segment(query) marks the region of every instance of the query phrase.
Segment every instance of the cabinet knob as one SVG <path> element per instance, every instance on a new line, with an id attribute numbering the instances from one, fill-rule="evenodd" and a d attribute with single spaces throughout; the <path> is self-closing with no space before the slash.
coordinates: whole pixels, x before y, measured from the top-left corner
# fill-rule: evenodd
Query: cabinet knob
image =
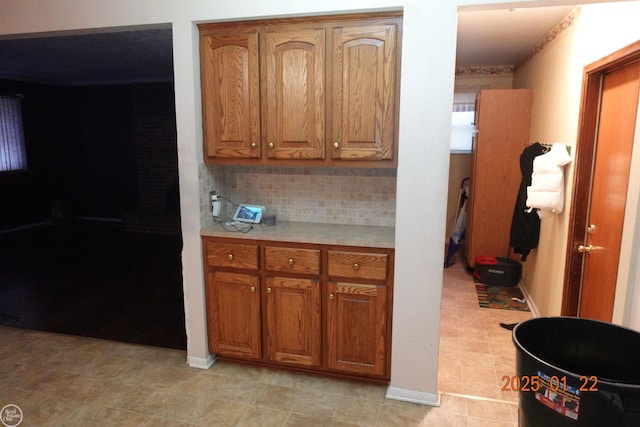
<path id="1" fill-rule="evenodd" d="M 233 254 L 229 254 L 228 256 L 228 260 L 232 260 L 234 259 L 234 255 Z"/>
<path id="2" fill-rule="evenodd" d="M 358 263 L 354 263 L 353 265 L 353 269 L 355 270 L 359 270 L 360 266 Z"/>
<path id="3" fill-rule="evenodd" d="M 269 142 L 268 145 L 270 149 L 273 149 L 275 147 L 275 143 L 273 142 Z"/>
<path id="4" fill-rule="evenodd" d="M 255 293 L 256 289 L 256 288 L 255 286 L 251 286 L 250 288 L 250 292 L 253 293 Z"/>
<path id="5" fill-rule="evenodd" d="M 288 263 L 289 265 L 293 265 L 294 264 L 294 260 L 293 258 L 289 258 Z"/>
<path id="6" fill-rule="evenodd" d="M 256 142 L 252 142 L 250 145 L 251 148 L 253 149 L 257 147 L 257 146 Z"/>
<path id="7" fill-rule="evenodd" d="M 336 149 L 340 148 L 340 143 L 336 141 L 336 142 L 333 143 L 333 147 Z"/>
<path id="8" fill-rule="evenodd" d="M 272 293 L 272 288 L 270 287 L 267 288 L 267 293 L 270 293 L 268 294 Z"/>
<path id="9" fill-rule="evenodd" d="M 334 294 L 332 293 L 329 294 L 329 299 L 332 300 L 335 298 Z"/>

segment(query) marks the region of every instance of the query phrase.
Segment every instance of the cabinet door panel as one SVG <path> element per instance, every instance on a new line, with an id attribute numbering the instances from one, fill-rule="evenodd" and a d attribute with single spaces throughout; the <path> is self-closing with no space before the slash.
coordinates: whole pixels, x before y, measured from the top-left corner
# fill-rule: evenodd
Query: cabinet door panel
<path id="1" fill-rule="evenodd" d="M 222 30 L 202 37 L 202 48 L 203 69 L 202 88 L 205 153 L 206 157 L 231 158 L 260 158 L 259 72 L 258 37 L 257 29 L 249 31 L 228 33 Z"/>
<path id="2" fill-rule="evenodd" d="M 373 24 L 369 25 L 338 27 L 333 30 L 333 40 L 332 111 L 332 158 L 347 160 L 381 160 L 392 159 L 395 134 L 394 124 L 395 120 L 396 52 L 397 24 Z"/>
<path id="3" fill-rule="evenodd" d="M 328 342 L 328 368 L 352 373 L 381 376 L 386 374 L 386 356 L 387 288 L 383 286 L 337 282 L 328 282 L 327 320 Z"/>
<path id="4" fill-rule="evenodd" d="M 208 273 L 207 282 L 207 302 L 209 341 L 210 352 L 223 355 L 255 359 L 259 359 L 261 355 L 260 302 L 259 277 L 251 275 L 214 271 Z"/>
<path id="5" fill-rule="evenodd" d="M 272 361 L 308 366 L 319 366 L 321 362 L 320 286 L 318 280 L 277 277 L 268 277 L 267 282 L 266 296 L 267 332 L 267 358 Z"/>
<path id="6" fill-rule="evenodd" d="M 264 112 L 266 125 L 264 139 L 268 157 L 279 159 L 320 159 L 324 157 L 325 92 L 325 30 L 312 28 L 288 29 L 278 27 L 265 33 L 265 46 L 263 54 L 263 64 L 265 64 Z"/>

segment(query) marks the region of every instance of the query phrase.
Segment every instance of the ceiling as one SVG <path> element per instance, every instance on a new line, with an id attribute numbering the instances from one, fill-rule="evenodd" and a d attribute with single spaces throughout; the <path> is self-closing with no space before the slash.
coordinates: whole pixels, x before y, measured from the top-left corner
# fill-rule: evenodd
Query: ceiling
<path id="1" fill-rule="evenodd" d="M 574 6 L 548 7 L 509 9 L 478 11 L 461 11 L 458 15 L 458 31 L 456 61 L 456 67 L 483 66 L 494 66 L 517 65 L 529 55 L 536 44 L 572 10 Z"/>
<path id="2" fill-rule="evenodd" d="M 168 27 L 117 31 L 116 30 L 87 34 L 73 34 L 0 40 L 0 79 L 7 79 L 57 85 L 82 85 L 169 81 L 173 80 L 172 32 Z M 457 67 L 517 65 L 528 55 L 537 42 L 572 9 L 568 7 L 527 8 L 514 10 L 460 11 L 456 56 Z"/>
<path id="3" fill-rule="evenodd" d="M 152 28 L 143 30 L 111 31 L 97 33 L 0 40 L 0 79 L 6 79 L 56 85 L 86 85 L 173 81 L 172 33 L 170 28 Z"/>

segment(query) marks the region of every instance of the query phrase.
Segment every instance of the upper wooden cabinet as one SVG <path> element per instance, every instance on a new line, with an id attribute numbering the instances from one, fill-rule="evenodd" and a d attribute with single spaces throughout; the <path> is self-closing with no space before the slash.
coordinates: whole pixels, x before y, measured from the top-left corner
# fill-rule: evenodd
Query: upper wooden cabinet
<path id="1" fill-rule="evenodd" d="M 235 159 L 250 158 L 260 158 L 260 125 L 258 32 L 254 29 L 240 30 L 227 28 L 214 31 L 201 30 L 202 94 L 202 101 L 205 158 Z"/>
<path id="2" fill-rule="evenodd" d="M 293 28 L 277 26 L 264 31 L 262 57 L 264 86 L 263 91 L 263 121 L 265 125 L 264 139 L 267 144 L 267 157 L 279 159 L 324 159 L 325 94 L 325 30 L 321 28 Z"/>
<path id="3" fill-rule="evenodd" d="M 396 79 L 396 49 L 397 25 L 393 23 L 338 27 L 333 29 L 333 42 L 332 57 L 333 61 L 332 120 L 332 156 L 337 159 L 350 160 L 389 160 L 393 158 L 394 150 Z"/>
<path id="4" fill-rule="evenodd" d="M 201 67 L 205 163 L 214 163 L 251 165 L 397 167 L 397 127 L 400 38 L 402 18 L 400 14 L 357 15 L 208 24 L 200 24 Z"/>

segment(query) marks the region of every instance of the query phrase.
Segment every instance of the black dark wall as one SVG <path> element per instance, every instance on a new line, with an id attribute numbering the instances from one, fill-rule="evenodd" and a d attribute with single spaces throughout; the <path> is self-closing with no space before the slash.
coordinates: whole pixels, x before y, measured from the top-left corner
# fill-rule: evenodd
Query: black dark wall
<path id="1" fill-rule="evenodd" d="M 0 230 L 51 219 L 53 207 L 60 207 L 63 218 L 85 217 L 120 218 L 127 212 L 137 209 L 139 204 L 138 182 L 144 169 L 137 164 L 136 155 L 138 140 L 136 129 L 138 121 L 149 122 L 149 115 L 158 115 L 175 122 L 173 83 L 76 87 L 59 87 L 4 81 L 0 80 L 0 94 L 23 93 L 23 120 L 27 150 L 28 172 L 0 173 Z M 166 128 L 161 140 L 168 141 L 177 159 L 175 125 Z"/>

